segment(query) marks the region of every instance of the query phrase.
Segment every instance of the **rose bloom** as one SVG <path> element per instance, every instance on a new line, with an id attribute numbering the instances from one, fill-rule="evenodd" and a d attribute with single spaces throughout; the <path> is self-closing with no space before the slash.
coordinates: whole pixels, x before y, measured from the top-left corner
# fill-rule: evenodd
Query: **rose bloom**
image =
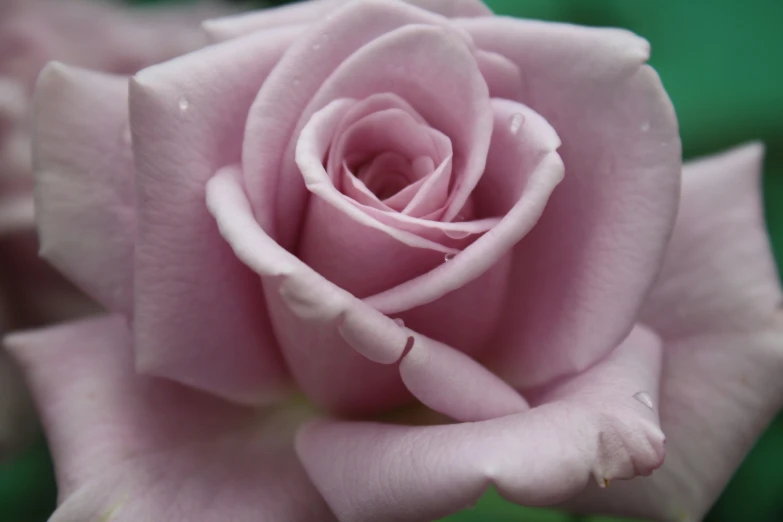
<path id="1" fill-rule="evenodd" d="M 762 220 L 759 187 L 762 148 L 755 143 L 681 168 L 679 134 L 672 106 L 655 72 L 645 64 L 649 44 L 626 31 L 497 18 L 475 0 L 322 0 L 208 22 L 205 27 L 218 43 L 125 78 L 52 63 L 38 79 L 34 120 L 38 221 L 43 255 L 112 314 L 13 337 L 6 343 L 24 368 L 40 409 L 56 463 L 61 502 L 53 521 L 428 521 L 470 507 L 490 485 L 511 502 L 683 521 L 701 518 L 783 399 L 783 323 L 778 309 L 781 293 Z"/>
<path id="2" fill-rule="evenodd" d="M 96 312 L 97 306 L 38 258 L 33 207 L 33 180 L 29 116 L 36 77 L 45 64 L 53 59 L 108 72 L 130 74 L 144 67 L 194 49 L 208 43 L 198 25 L 200 20 L 217 12 L 213 6 L 134 12 L 104 3 L 78 0 L 0 0 L 0 308 L 0 332 L 52 323 Z M 4 353 L 0 353 L 0 460 L 23 448 L 35 433 L 35 416 L 17 371 Z"/>

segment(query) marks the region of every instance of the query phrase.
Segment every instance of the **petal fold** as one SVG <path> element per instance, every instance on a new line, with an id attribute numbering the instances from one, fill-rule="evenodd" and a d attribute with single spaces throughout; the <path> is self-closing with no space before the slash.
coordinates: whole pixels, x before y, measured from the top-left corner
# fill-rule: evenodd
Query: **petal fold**
<path id="1" fill-rule="evenodd" d="M 591 477 L 605 484 L 612 479 L 648 474 L 663 463 L 665 441 L 657 423 L 657 393 L 662 350 L 660 340 L 640 326 L 604 361 L 578 377 L 561 382 L 539 396 L 536 406 L 527 411 L 487 421 L 424 427 L 402 426 L 323 419 L 304 426 L 297 436 L 296 449 L 311 479 L 341 521 L 432 521 L 474 504 L 489 485 L 494 485 L 503 497 L 524 505 L 549 505 L 563 501 L 583 489 Z"/>
<path id="2" fill-rule="evenodd" d="M 25 371 L 41 413 L 55 462 L 60 505 L 50 521 L 110 520 L 120 522 L 147 520 L 225 522 L 256 522 L 260 519 L 299 522 L 334 522 L 334 518 L 308 480 L 293 450 L 293 432 L 307 415 L 302 411 L 282 409 L 263 411 L 242 408 L 164 380 L 136 375 L 133 371 L 130 333 L 122 317 L 107 316 L 38 331 L 15 334 L 6 343 Z"/>
<path id="3" fill-rule="evenodd" d="M 41 255 L 92 297 L 112 311 L 131 314 L 132 304 L 134 239 L 136 234 L 134 171 L 131 147 L 131 133 L 128 120 L 128 78 L 87 71 L 54 63 L 44 69 L 37 84 L 33 121 L 36 188 L 35 193 Z"/>
<path id="4" fill-rule="evenodd" d="M 134 331 L 137 368 L 148 374 L 166 377 L 246 404 L 276 400 L 288 382 L 269 320 L 258 277 L 239 262 L 221 237 L 205 203 L 205 184 L 218 168 L 239 161 L 245 117 L 255 94 L 288 45 L 286 41 L 271 39 L 261 32 L 248 37 L 214 45 L 157 66 L 145 69 L 132 79 L 130 91 L 130 112 L 138 194 L 138 231 L 135 258 L 134 303 Z"/>
<path id="5" fill-rule="evenodd" d="M 643 310 L 642 319 L 659 331 L 666 345 L 661 393 L 661 421 L 668 438 L 666 464 L 652 477 L 620 484 L 605 492 L 588 491 L 572 505 L 581 511 L 599 511 L 671 522 L 702 520 L 758 437 L 783 404 L 783 314 L 780 307 L 783 295 L 764 223 L 761 193 L 762 145 L 754 143 L 686 164 L 683 173 L 682 204 L 661 276 Z"/>
<path id="6" fill-rule="evenodd" d="M 563 143 L 559 150 L 567 173 L 535 227 L 515 248 L 508 290 L 509 297 L 494 343 L 498 350 L 496 365 L 509 382 L 522 387 L 537 386 L 559 376 L 580 372 L 593 365 L 629 333 L 660 269 L 677 211 L 681 170 L 681 148 L 676 118 L 670 101 L 655 71 L 645 64 L 649 54 L 649 43 L 629 32 L 499 17 L 458 20 L 454 22 L 469 33 L 479 49 L 504 56 L 518 67 L 523 78 L 521 99 L 553 127 Z"/>

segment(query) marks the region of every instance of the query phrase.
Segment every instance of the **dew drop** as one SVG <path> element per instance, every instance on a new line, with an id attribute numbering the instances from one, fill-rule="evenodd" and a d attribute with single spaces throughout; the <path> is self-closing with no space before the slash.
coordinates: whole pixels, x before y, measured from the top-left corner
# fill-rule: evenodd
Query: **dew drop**
<path id="1" fill-rule="evenodd" d="M 654 405 L 652 399 L 648 393 L 644 391 L 640 391 L 633 396 L 635 399 L 650 409 L 654 409 Z"/>
<path id="2" fill-rule="evenodd" d="M 182 113 L 186 112 L 189 108 L 190 104 L 188 100 L 183 96 L 179 98 L 178 104 L 180 112 Z"/>
<path id="3" fill-rule="evenodd" d="M 444 256 L 444 261 L 448 262 L 449 261 L 453 259 L 457 255 L 453 253 L 449 253 Z"/>
<path id="4" fill-rule="evenodd" d="M 394 322 L 398 327 L 403 328 L 405 325 L 404 320 L 400 318 L 397 318 L 393 319 Z"/>
<path id="5" fill-rule="evenodd" d="M 525 118 L 523 114 L 519 113 L 515 113 L 510 116 L 509 123 L 509 129 L 512 134 L 516 135 L 520 130 L 524 124 Z"/>
<path id="6" fill-rule="evenodd" d="M 313 51 L 317 51 L 321 48 L 321 44 L 319 43 L 317 43 L 312 46 Z"/>
<path id="7" fill-rule="evenodd" d="M 445 235 L 450 238 L 455 239 L 463 239 L 471 235 L 471 231 L 461 230 L 454 230 L 448 229 L 444 231 Z"/>
<path id="8" fill-rule="evenodd" d="M 650 122 L 645 121 L 645 122 L 640 125 L 640 129 L 642 132 L 646 132 L 650 130 L 651 126 Z"/>

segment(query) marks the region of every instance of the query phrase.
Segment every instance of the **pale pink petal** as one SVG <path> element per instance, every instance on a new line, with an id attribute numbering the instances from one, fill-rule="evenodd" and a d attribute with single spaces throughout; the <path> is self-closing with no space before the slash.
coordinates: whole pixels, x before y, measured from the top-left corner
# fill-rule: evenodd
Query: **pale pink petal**
<path id="1" fill-rule="evenodd" d="M 451 29 L 447 19 L 401 2 L 374 0 L 347 5 L 313 27 L 292 46 L 261 88 L 248 116 L 242 159 L 248 193 L 257 219 L 270 236 L 285 248 L 293 248 L 305 211 L 308 194 L 294 160 L 296 142 L 299 134 L 314 113 L 338 98 L 362 99 L 380 92 L 392 92 L 414 105 L 418 112 L 451 138 L 466 155 L 470 167 L 478 167 L 486 152 L 482 147 L 488 139 L 489 111 L 484 82 L 470 67 L 432 67 L 447 57 L 454 57 L 460 64 L 473 59 L 468 48 L 469 39 L 464 33 Z M 456 36 L 442 34 L 439 59 L 409 48 L 418 39 L 383 35 L 410 24 L 437 24 Z M 464 111 L 443 110 L 444 96 L 434 98 L 435 87 L 426 87 L 424 79 L 431 78 L 440 86 L 442 81 L 432 76 L 441 69 L 444 76 L 453 80 L 446 91 L 464 107 Z M 384 47 L 395 62 L 380 66 L 387 56 L 372 51 Z M 417 35 L 422 28 L 406 28 L 403 35 Z M 416 105 L 429 101 L 426 111 Z"/>
<path id="2" fill-rule="evenodd" d="M 296 522 L 334 521 L 333 516 L 309 482 L 293 450 L 293 432 L 307 413 L 281 409 L 265 411 L 237 408 L 218 399 L 161 379 L 137 376 L 133 371 L 131 336 L 123 318 L 110 316 L 14 336 L 6 342 L 24 369 L 41 413 L 56 466 L 60 506 L 51 519 L 55 522 L 99 520 L 122 522 L 154 521 L 255 522 L 259 519 Z"/>
<path id="3" fill-rule="evenodd" d="M 549 390 L 539 405 L 527 411 L 487 421 L 438 426 L 416 427 L 330 420 L 317 421 L 304 427 L 297 437 L 297 451 L 311 479 L 341 521 L 430 521 L 473 505 L 489 485 L 494 485 L 505 498 L 523 505 L 546 505 L 559 502 L 580 491 L 592 477 L 604 485 L 613 478 L 627 478 L 649 473 L 662 464 L 664 454 L 663 439 L 654 407 L 657 396 L 661 351 L 660 341 L 651 333 L 639 327 L 606 360 L 578 377 L 563 382 Z"/>
<path id="4" fill-rule="evenodd" d="M 490 19 L 459 20 L 455 22 L 470 33 L 479 49 L 500 54 L 517 64 L 524 80 L 522 101 L 549 121 L 562 140 L 561 154 L 565 167 L 565 181 L 552 196 L 539 223 L 515 248 L 510 295 L 495 344 L 501 353 L 497 365 L 511 383 L 528 386 L 540 384 L 559 376 L 586 369 L 620 341 L 631 328 L 660 267 L 677 209 L 680 174 L 680 143 L 674 110 L 655 72 L 645 64 L 650 49 L 646 41 L 623 30 L 590 28 L 497 17 Z"/>
<path id="5" fill-rule="evenodd" d="M 314 23 L 328 16 L 350 0 L 313 0 L 294 3 L 273 9 L 268 9 L 210 20 L 204 23 L 205 28 L 213 40 L 220 41 L 244 35 L 262 29 L 270 29 L 282 26 L 287 27 L 300 26 L 303 30 L 306 24 Z M 479 0 L 404 0 L 405 2 L 448 17 L 467 17 L 492 15 L 491 11 Z"/>
<path id="6" fill-rule="evenodd" d="M 132 307 L 133 264 L 134 240 L 136 229 L 134 173 L 127 108 L 128 100 L 128 78 L 82 70 L 55 63 L 46 67 L 41 75 L 36 93 L 34 114 L 36 195 L 38 226 L 41 255 L 88 294 L 110 310 L 130 314 Z"/>
<path id="7" fill-rule="evenodd" d="M 752 144 L 686 165 L 683 174 L 682 204 L 661 277 L 643 311 L 642 318 L 661 332 L 666 347 L 661 394 L 661 421 L 668 438 L 666 463 L 653 477 L 614 486 L 607 492 L 587 492 L 576 506 L 594 512 L 600 510 L 671 522 L 701 520 L 761 432 L 783 404 L 783 314 L 779 308 L 783 298 L 764 223 L 761 196 L 762 146 Z"/>
<path id="8" fill-rule="evenodd" d="M 528 404 L 521 395 L 491 372 L 463 353 L 449 346 L 416 333 L 408 329 L 412 339 L 412 346 L 400 362 L 400 372 L 404 383 L 417 399 L 430 408 L 461 422 L 471 422 L 487 420 L 528 410 Z"/>
<path id="9" fill-rule="evenodd" d="M 443 221 L 451 221 L 462 210 L 483 172 L 492 132 L 492 112 L 487 87 L 472 51 L 472 43 L 460 32 L 449 26 L 438 27 L 415 25 L 393 30 L 367 44 L 339 65 L 318 90 L 304 111 L 303 120 L 336 98 L 364 99 L 378 92 L 393 93 L 409 103 L 428 124 L 450 139 L 454 157 L 455 180 L 443 217 Z M 437 148 L 443 153 L 446 147 L 433 138 Z M 454 106 L 462 107 L 460 111 L 453 111 Z"/>
<path id="10" fill-rule="evenodd" d="M 519 67 L 512 61 L 500 54 L 481 50 L 477 50 L 475 54 L 482 74 L 488 86 L 490 96 L 494 98 L 499 98 L 522 102 L 522 97 L 525 90 Z"/>
<path id="11" fill-rule="evenodd" d="M 207 201 L 223 236 L 233 249 L 236 256 L 262 277 L 264 290 L 277 337 L 286 360 L 297 382 L 311 400 L 324 407 L 342 412 L 365 413 L 384 410 L 411 400 L 393 363 L 400 359 L 408 343 L 408 335 L 389 318 L 369 307 L 353 296 L 322 277 L 271 239 L 255 220 L 237 167 L 220 170 L 207 186 Z"/>
<path id="12" fill-rule="evenodd" d="M 558 136 L 544 119 L 526 106 L 505 100 L 493 100 L 494 114 L 493 138 L 487 161 L 487 168 L 473 196 L 480 208 L 479 215 L 496 216 L 501 221 L 488 232 L 446 266 L 367 299 L 375 307 L 387 313 L 396 313 L 431 302 L 447 293 L 462 287 L 467 282 L 485 272 L 533 227 L 543 211 L 550 195 L 563 177 L 562 163 L 555 150 L 561 145 Z M 516 128 L 514 118 L 519 118 L 522 123 Z M 470 228 L 459 228 L 453 232 L 466 231 Z M 460 225 L 467 227 L 470 221 Z"/>
<path id="13" fill-rule="evenodd" d="M 134 327 L 137 367 L 145 373 L 163 376 L 240 401 L 255 402 L 274 398 L 286 376 L 267 315 L 259 278 L 239 262 L 221 236 L 205 205 L 205 184 L 219 167 L 239 160 L 245 116 L 260 85 L 289 44 L 283 40 L 271 40 L 262 32 L 249 37 L 218 44 L 161 65 L 146 69 L 132 79 L 130 93 L 130 113 L 136 163 L 139 224 L 135 260 Z"/>
<path id="14" fill-rule="evenodd" d="M 298 258 L 333 283 L 356 296 L 363 297 L 391 287 L 426 272 L 441 263 L 445 254 L 458 252 L 453 249 L 383 223 L 374 219 L 336 189 L 322 164 L 337 124 L 342 116 L 356 102 L 344 99 L 335 101 L 313 116 L 301 133 L 297 147 L 297 162 L 308 189 L 316 196 L 311 200 L 297 250 Z M 345 269 L 350 259 L 351 270 Z"/>
<path id="15" fill-rule="evenodd" d="M 409 215 L 413 217 L 421 217 L 433 215 L 439 209 L 444 208 L 447 203 L 452 172 L 453 156 L 449 155 L 433 170 L 428 174 L 418 191 L 402 211 L 402 215 Z M 428 158 L 422 157 L 422 159 L 430 159 Z"/>
<path id="16" fill-rule="evenodd" d="M 18 3 L 0 19 L 0 75 L 10 76 L 22 82 L 27 89 L 31 91 L 39 72 L 48 61 L 56 60 L 76 66 L 118 74 L 130 74 L 148 65 L 172 58 L 203 46 L 208 41 L 198 25 L 202 19 L 230 12 L 214 2 L 195 6 L 132 10 L 119 5 L 91 0 L 26 0 Z"/>

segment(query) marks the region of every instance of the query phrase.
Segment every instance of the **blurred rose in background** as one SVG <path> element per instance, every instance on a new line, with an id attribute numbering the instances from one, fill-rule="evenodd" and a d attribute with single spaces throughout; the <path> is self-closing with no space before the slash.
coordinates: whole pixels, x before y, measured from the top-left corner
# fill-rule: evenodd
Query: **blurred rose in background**
<path id="1" fill-rule="evenodd" d="M 39 258 L 34 226 L 33 182 L 31 160 L 30 101 L 38 74 L 47 61 L 56 60 L 108 72 L 131 74 L 144 67 L 203 46 L 207 41 L 199 26 L 200 21 L 228 11 L 227 7 L 214 4 L 190 5 L 186 8 L 129 9 L 124 6 L 93 0 L 0 0 L 0 301 L 0 327 L 3 332 L 54 323 L 96 312 L 100 309 Z M 29 444 L 36 433 L 35 416 L 16 370 L 4 353 L 0 351 L 0 461 Z"/>

